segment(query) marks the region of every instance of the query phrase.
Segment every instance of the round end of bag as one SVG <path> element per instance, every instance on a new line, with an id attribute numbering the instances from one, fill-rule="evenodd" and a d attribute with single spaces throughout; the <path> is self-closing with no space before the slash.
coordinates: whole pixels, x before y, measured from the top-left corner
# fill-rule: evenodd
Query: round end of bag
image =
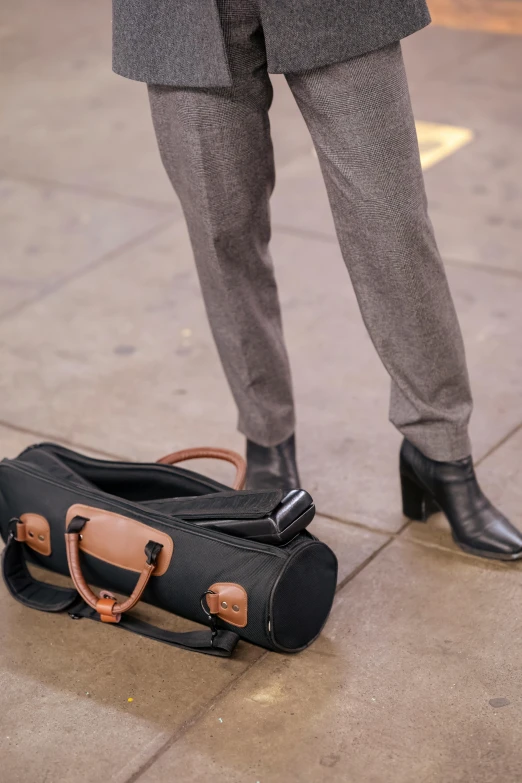
<path id="1" fill-rule="evenodd" d="M 272 598 L 271 625 L 271 635 L 275 645 L 280 650 L 286 652 L 297 652 L 309 646 L 319 635 L 329 615 L 333 602 L 337 580 L 337 560 L 333 552 L 324 544 L 318 541 L 311 544 L 292 558 L 276 583 Z"/>

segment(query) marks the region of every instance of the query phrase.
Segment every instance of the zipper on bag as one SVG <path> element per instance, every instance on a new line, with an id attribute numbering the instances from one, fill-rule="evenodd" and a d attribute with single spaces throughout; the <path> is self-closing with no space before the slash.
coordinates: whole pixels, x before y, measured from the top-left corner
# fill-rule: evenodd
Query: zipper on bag
<path id="1" fill-rule="evenodd" d="M 80 496 L 91 499 L 99 504 L 106 496 L 116 509 L 126 511 L 131 515 L 136 512 L 136 506 L 139 507 L 140 515 L 151 521 L 158 521 L 164 526 L 174 530 L 189 532 L 208 540 L 218 540 L 240 549 L 249 551 L 266 553 L 286 560 L 290 556 L 287 552 L 279 551 L 280 547 L 259 542 L 244 542 L 240 538 L 216 531 L 210 534 L 197 526 L 176 517 L 167 516 L 159 512 L 153 514 L 138 503 L 133 504 L 109 494 L 103 497 L 79 485 L 73 485 L 69 487 L 41 473 L 38 469 L 26 464 L 22 465 L 6 459 L 0 466 L 32 477 L 57 488 L 69 491 L 77 486 Z"/>

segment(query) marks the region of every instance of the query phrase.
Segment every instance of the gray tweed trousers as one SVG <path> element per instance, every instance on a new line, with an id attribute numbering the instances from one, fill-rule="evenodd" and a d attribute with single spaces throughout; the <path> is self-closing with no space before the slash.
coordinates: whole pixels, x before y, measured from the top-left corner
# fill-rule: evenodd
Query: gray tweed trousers
<path id="1" fill-rule="evenodd" d="M 427 456 L 440 461 L 463 458 L 471 452 L 467 428 L 472 406 L 462 335 L 429 218 L 412 109 L 399 42 L 371 53 L 336 64 L 286 77 L 314 141 L 328 193 L 339 241 L 367 330 L 392 380 L 390 421 Z M 218 0 L 233 79 L 232 87 L 194 89 L 148 85 L 153 119 L 163 163 L 181 202 L 187 222 L 211 328 L 239 413 L 239 429 L 254 442 L 269 447 L 293 434 L 295 423 L 291 374 L 283 335 L 280 308 L 269 246 L 270 234 L 269 200 L 274 184 L 274 163 L 268 115 L 272 94 L 257 0 Z"/>

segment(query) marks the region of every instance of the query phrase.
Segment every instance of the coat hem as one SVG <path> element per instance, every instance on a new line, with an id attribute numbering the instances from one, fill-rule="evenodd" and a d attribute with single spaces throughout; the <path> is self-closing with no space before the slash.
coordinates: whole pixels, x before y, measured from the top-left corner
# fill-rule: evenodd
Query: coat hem
<path id="1" fill-rule="evenodd" d="M 167 80 L 159 77 L 154 77 L 141 73 L 132 72 L 113 64 L 112 71 L 117 75 L 130 80 L 154 86 L 160 86 L 193 89 L 210 89 L 227 87 L 231 87 L 233 83 L 231 78 L 225 81 L 212 80 L 212 83 L 195 80 L 184 79 L 180 80 L 172 79 Z"/>
<path id="2" fill-rule="evenodd" d="M 295 68 L 289 67 L 288 64 L 279 63 L 268 55 L 268 72 L 271 74 L 296 74 L 333 65 L 357 58 L 391 45 L 395 43 L 399 43 L 406 38 L 425 28 L 431 24 L 431 16 L 428 14 L 425 20 L 413 28 L 407 28 L 404 32 L 400 33 L 394 32 L 394 35 L 383 35 L 380 39 L 374 40 L 371 46 L 365 45 L 358 49 L 351 47 L 349 52 L 343 52 L 341 51 L 336 54 L 332 54 L 323 60 L 314 57 L 313 63 L 307 64 L 301 64 Z"/>
<path id="3" fill-rule="evenodd" d="M 317 55 L 317 48 L 309 52 L 310 58 L 307 62 L 304 50 L 299 53 L 299 63 L 295 62 L 295 58 L 275 58 L 270 50 L 270 40 L 267 36 L 267 69 L 269 74 L 287 74 L 300 73 L 325 67 L 357 58 L 398 42 L 428 26 L 431 20 L 428 10 L 401 29 L 379 35 L 372 35 L 371 44 L 367 41 L 359 47 L 353 47 L 353 40 L 339 43 L 334 52 L 330 47 L 329 54 L 323 58 Z M 208 74 L 195 74 L 191 77 L 178 75 L 173 72 L 172 76 L 163 74 L 153 73 L 148 68 L 125 68 L 125 58 L 119 56 L 113 59 L 112 68 L 114 73 L 128 79 L 153 85 L 192 89 L 214 89 L 231 87 L 233 84 L 225 46 L 222 41 L 222 54 L 227 73 L 213 78 Z"/>

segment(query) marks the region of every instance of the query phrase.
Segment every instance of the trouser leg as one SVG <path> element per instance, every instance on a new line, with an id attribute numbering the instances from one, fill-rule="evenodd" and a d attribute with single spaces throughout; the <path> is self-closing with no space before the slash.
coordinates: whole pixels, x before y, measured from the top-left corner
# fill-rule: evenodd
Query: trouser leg
<path id="1" fill-rule="evenodd" d="M 457 317 L 428 213 L 413 116 L 400 45 L 395 44 L 370 54 L 331 66 L 286 77 L 314 140 L 327 189 L 340 244 L 368 332 L 392 380 L 390 421 L 429 458 L 442 461 L 462 458 L 470 453 L 468 426 L 472 405 L 463 341 Z"/>
<path id="2" fill-rule="evenodd" d="M 294 408 L 290 369 L 283 337 L 280 308 L 272 260 L 268 248 L 270 237 L 269 199 L 274 185 L 274 165 L 268 113 L 272 98 L 272 89 L 266 68 L 266 56 L 256 1 L 248 0 L 218 0 L 234 84 L 231 88 L 205 89 L 184 89 L 150 86 L 149 92 L 154 124 L 163 163 L 182 205 L 188 226 L 207 312 L 222 363 L 239 411 L 239 429 L 251 440 L 265 446 L 276 445 L 294 432 Z"/>

